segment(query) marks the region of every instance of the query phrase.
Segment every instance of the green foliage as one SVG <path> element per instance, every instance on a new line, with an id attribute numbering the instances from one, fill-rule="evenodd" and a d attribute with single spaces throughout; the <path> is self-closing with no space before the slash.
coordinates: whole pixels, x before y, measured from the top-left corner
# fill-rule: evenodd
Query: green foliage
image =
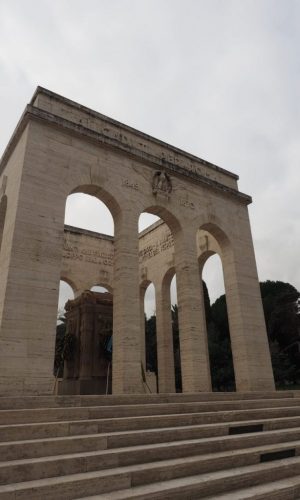
<path id="1" fill-rule="evenodd" d="M 272 363 L 274 374 L 275 382 L 277 387 L 282 387 L 294 384 L 297 381 L 294 378 L 295 371 L 297 370 L 297 366 L 292 362 L 287 352 L 281 351 L 278 342 L 275 341 L 270 343 L 270 348 Z"/>
<path id="2" fill-rule="evenodd" d="M 148 320 L 145 315 L 145 325 L 146 347 L 146 369 L 156 373 L 157 375 L 157 352 L 156 329 L 156 317 L 157 316 L 152 315 Z"/>
<path id="3" fill-rule="evenodd" d="M 288 283 L 269 281 L 260 283 L 263 304 L 267 326 L 274 376 L 277 387 L 291 386 L 300 382 L 300 327 L 299 316 L 295 307 L 295 302 L 299 295 L 296 289 Z M 208 337 L 208 341 L 211 371 L 213 390 L 226 391 L 235 390 L 235 382 L 226 299 L 225 295 L 220 296 L 211 306 L 205 281 L 203 287 Z M 181 386 L 180 351 L 178 317 L 178 305 L 172 307 L 172 317 L 176 388 L 180 392 Z"/>
<path id="4" fill-rule="evenodd" d="M 218 332 L 220 339 L 226 339 L 230 338 L 227 310 L 226 295 L 221 295 L 214 303 L 211 307 L 211 320 Z M 207 321 L 208 325 L 210 322 L 208 319 Z"/>
<path id="5" fill-rule="evenodd" d="M 260 287 L 263 306 L 267 328 L 269 334 L 269 328 L 268 328 L 271 317 L 279 302 L 286 297 L 291 296 L 291 297 L 295 296 L 295 301 L 299 295 L 295 287 L 288 283 L 283 282 L 279 281 L 274 281 L 268 280 L 260 283 Z"/>
<path id="6" fill-rule="evenodd" d="M 299 383 L 300 377 L 300 323 L 295 302 L 300 294 L 291 284 L 278 281 L 267 281 L 260 283 L 260 287 L 270 347 L 274 376 L 277 387 L 281 387 Z M 220 386 L 220 381 L 224 383 L 226 388 L 230 388 L 234 380 L 234 375 L 231 354 L 229 328 L 225 295 L 221 295 L 211 307 L 211 316 L 213 327 L 208 321 L 208 337 L 213 386 L 217 390 Z M 222 356 L 226 363 L 226 369 L 221 362 Z"/>
<path id="7" fill-rule="evenodd" d="M 175 385 L 177 393 L 182 391 L 181 365 L 180 348 L 179 334 L 178 315 L 178 308 L 177 304 L 173 305 L 171 310 L 172 320 L 173 342 L 174 357 L 175 379 Z"/>
<path id="8" fill-rule="evenodd" d="M 202 283 L 203 288 L 204 304 L 206 318 L 206 321 L 209 323 L 212 319 L 212 312 L 211 308 L 209 295 L 206 283 L 203 280 Z"/>
<path id="9" fill-rule="evenodd" d="M 64 316 L 60 316 L 59 319 L 60 323 L 56 327 L 55 356 L 54 361 L 54 369 L 53 367 L 54 376 L 59 378 L 63 377 L 64 360 L 71 360 L 74 355 L 76 347 L 76 338 L 74 334 L 66 333 L 66 324 Z"/>
<path id="10" fill-rule="evenodd" d="M 233 364 L 230 339 L 229 336 L 222 335 L 212 320 L 207 326 L 208 336 L 208 344 L 210 361 L 210 365 L 212 384 L 213 391 L 231 391 L 235 390 L 235 382 Z"/>
<path id="11" fill-rule="evenodd" d="M 64 318 L 59 318 L 62 322 L 56 326 L 56 332 L 55 352 L 54 367 L 54 376 L 58 376 L 60 379 L 63 375 L 63 360 L 62 355 L 64 348 L 64 342 L 66 330 L 66 326 Z"/>
<path id="12" fill-rule="evenodd" d="M 275 381 L 277 387 L 289 387 L 300 383 L 300 317 L 295 306 L 295 302 L 300 294 L 291 284 L 278 281 L 268 281 L 260 283 L 263 306 L 268 334 Z M 207 288 L 205 282 L 203 282 L 204 301 L 207 326 L 209 351 L 213 390 L 235 390 L 234 374 L 226 300 L 225 295 L 220 296 L 211 306 Z M 54 369 L 54 375 L 63 376 L 63 360 L 72 357 L 73 352 L 76 347 L 73 339 L 66 336 L 66 327 L 64 317 L 59 317 L 61 323 L 57 326 Z M 149 319 L 145 318 L 146 350 L 146 369 L 157 373 L 156 316 L 152 315 Z M 180 349 L 178 315 L 178 305 L 173 305 L 171 310 L 172 320 L 176 390 L 181 391 L 182 384 L 181 377 Z"/>

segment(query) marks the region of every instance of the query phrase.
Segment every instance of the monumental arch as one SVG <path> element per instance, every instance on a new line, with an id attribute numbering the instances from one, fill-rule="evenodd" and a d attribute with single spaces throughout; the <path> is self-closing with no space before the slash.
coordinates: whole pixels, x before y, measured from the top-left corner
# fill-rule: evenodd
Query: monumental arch
<path id="1" fill-rule="evenodd" d="M 252 199 L 238 190 L 236 175 L 40 87 L 39 86 L 22 116 L 1 160 L 0 171 L 0 394 L 50 394 L 53 388 L 53 364 L 59 283 L 61 278 L 71 283 L 78 294 L 89 285 L 84 281 L 89 274 L 96 274 L 93 283 L 108 287 L 114 296 L 113 319 L 113 393 L 143 393 L 141 363 L 144 356 L 143 320 L 141 306 L 145 287 L 151 281 L 155 284 L 156 294 L 159 391 L 174 392 L 172 340 L 168 291 L 171 278 L 176 270 L 179 319 L 182 380 L 184 392 L 211 391 L 211 385 L 202 287 L 200 281 L 201 269 L 209 256 L 217 252 L 222 260 L 237 391 L 274 390 L 274 384 L 257 274 L 247 206 Z M 65 203 L 69 194 L 81 192 L 95 196 L 107 205 L 114 219 L 115 233 L 113 241 L 99 237 L 102 247 L 89 261 L 85 253 L 76 263 L 74 238 L 91 238 L 87 246 L 95 244 L 95 235 L 79 234 L 64 226 Z M 143 211 L 159 216 L 165 224 L 159 224 L 138 236 L 138 218 Z"/>

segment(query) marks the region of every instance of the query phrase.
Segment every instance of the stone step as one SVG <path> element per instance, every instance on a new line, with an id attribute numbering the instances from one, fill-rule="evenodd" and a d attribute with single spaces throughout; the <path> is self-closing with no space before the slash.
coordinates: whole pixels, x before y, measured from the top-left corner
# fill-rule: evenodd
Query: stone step
<path id="1" fill-rule="evenodd" d="M 292 417 L 255 419 L 253 420 L 234 420 L 234 417 L 240 417 L 240 412 L 237 416 L 234 412 L 228 416 L 228 422 L 212 422 L 215 420 L 219 420 L 220 414 L 218 413 L 211 415 L 211 419 L 212 423 L 204 424 L 198 424 L 190 423 L 196 421 L 199 414 L 181 415 L 158 417 L 151 417 L 149 422 L 149 418 L 133 417 L 118 419 L 105 419 L 67 422 L 26 424 L 6 425 L 0 426 L 0 442 L 32 440 L 36 439 L 95 434 L 106 432 L 115 433 L 126 433 L 130 432 L 135 433 L 143 432 L 145 439 L 153 431 L 171 429 L 175 432 L 180 432 L 187 427 L 198 428 L 202 437 L 218 435 L 225 435 L 231 432 L 237 431 L 236 427 L 240 427 L 247 431 L 247 427 L 262 426 L 262 431 L 288 428 L 293 427 L 300 427 L 300 416 Z M 250 416 L 244 412 L 243 416 Z"/>
<path id="2" fill-rule="evenodd" d="M 279 483 L 300 476 L 300 391 L 290 391 L 282 393 L 254 393 L 158 395 L 33 397 L 27 398 L 0 398 L 0 484 L 0 500 L 70 499 L 92 497 L 103 499 L 161 499 L 224 498 L 233 500 L 238 498 L 296 498 L 282 495 L 296 494 L 298 483 L 289 482 L 288 486 Z M 271 497 L 270 485 L 274 475 L 278 484 L 279 496 Z"/>
<path id="3" fill-rule="evenodd" d="M 266 400 L 226 401 L 218 402 L 201 402 L 167 403 L 128 405 L 120 405 L 93 407 L 38 408 L 37 409 L 3 410 L 0 411 L 0 425 L 19 423 L 48 422 L 55 421 L 108 418 L 171 414 L 184 413 L 207 412 L 233 410 L 237 410 L 275 408 L 280 408 L 287 407 L 287 400 L 285 399 L 268 399 Z M 288 408 L 300 408 L 300 398 L 290 398 L 288 401 Z"/>
<path id="4" fill-rule="evenodd" d="M 126 474 L 130 471 L 131 477 L 131 484 L 135 486 L 159 481 L 236 467 L 259 463 L 261 455 L 291 451 L 298 455 L 300 454 L 300 440 L 294 441 L 234 450 L 224 451 L 211 452 L 200 455 L 180 456 L 181 451 L 179 449 L 179 458 L 175 453 L 176 458 L 162 459 L 158 453 L 151 455 L 151 461 L 147 461 L 147 455 L 141 460 L 134 461 L 134 453 L 130 454 L 130 450 L 122 450 L 118 458 L 118 450 L 111 454 L 107 454 L 99 452 L 90 452 L 34 459 L 20 460 L 0 463 L 0 484 L 4 485 L 13 482 L 23 482 L 59 476 L 110 469 L 113 479 L 113 474 Z"/>
<path id="5" fill-rule="evenodd" d="M 226 411 L 222 413 L 216 412 L 151 416 L 143 417 L 126 417 L 110 419 L 83 420 L 77 421 L 49 422 L 26 424 L 0 425 L 0 442 L 3 442 L 28 439 L 28 440 L 45 438 L 92 434 L 107 432 L 116 432 L 152 429 L 171 428 L 175 428 L 185 426 L 198 425 L 207 426 L 212 429 L 216 426 L 220 425 L 226 428 L 236 425 L 263 425 L 263 430 L 286 428 L 299 425 L 300 421 L 300 409 L 295 408 L 255 410 Z M 247 420 L 252 417 L 253 420 Z"/>
<path id="6" fill-rule="evenodd" d="M 228 495 L 228 493 L 206 497 L 202 500 L 294 500 L 300 498 L 300 475 L 295 477 L 291 477 L 276 481 L 247 488 L 243 488 L 236 491 L 231 491 Z"/>
<path id="7" fill-rule="evenodd" d="M 190 500 L 204 498 L 217 499 L 219 493 L 230 491 L 230 496 L 227 495 L 227 499 L 233 500 L 234 490 L 249 487 L 255 485 L 262 485 L 267 482 L 272 482 L 275 476 L 277 481 L 289 478 L 300 474 L 300 457 L 296 457 L 287 459 L 224 470 L 206 474 L 202 474 L 176 479 L 157 482 L 149 485 L 135 486 L 125 489 L 109 492 L 89 496 L 85 495 L 81 497 L 72 497 L 82 500 L 184 500 Z M 286 497 L 276 497 L 282 500 Z M 237 496 L 234 498 L 238 499 L 241 497 Z M 58 500 L 63 497 L 57 497 Z"/>
<path id="8" fill-rule="evenodd" d="M 218 401 L 259 399 L 265 400 L 268 399 L 279 399 L 300 398 L 300 391 L 275 391 L 270 392 L 230 392 L 226 393 L 222 392 L 201 393 L 153 394 L 121 395 L 115 396 L 116 395 L 62 396 L 37 396 L 15 397 L 0 397 L 0 410 L 13 409 L 47 408 L 64 407 L 106 406 L 125 404 L 144 404 L 180 402 Z"/>
<path id="9" fill-rule="evenodd" d="M 157 460 L 161 458 L 171 458 L 177 456 L 186 456 L 190 454 L 195 454 L 238 449 L 244 447 L 253 447 L 262 444 L 272 444 L 286 442 L 300 439 L 300 427 L 289 429 L 284 429 L 262 432 L 256 432 L 245 434 L 216 436 L 218 437 L 182 439 L 179 432 L 174 432 L 171 441 L 169 432 L 158 431 L 152 433 L 152 444 L 145 444 L 142 433 L 137 437 L 130 433 L 122 437 L 111 434 L 102 434 L 33 440 L 8 442 L 0 444 L 0 452 L 1 462 L 31 458 L 36 458 L 54 455 L 62 455 L 68 453 L 81 453 L 91 451 L 106 451 L 106 460 L 110 450 L 117 450 L 112 456 L 128 455 L 128 459 L 134 461 Z"/>
<path id="10" fill-rule="evenodd" d="M 279 480 L 300 474 L 300 456 L 266 463 L 260 463 L 218 471 L 184 477 L 153 482 L 150 484 L 134 485 L 134 477 L 139 478 L 139 471 L 136 476 L 128 470 L 117 469 L 82 473 L 5 485 L 0 487 L 0 500 L 50 500 L 82 499 L 115 500 L 128 499 L 143 500 L 165 500 L 171 498 L 175 500 L 190 499 L 197 499 L 218 494 L 230 490 L 236 490 L 272 481 L 274 477 Z M 141 473 L 144 478 L 145 474 L 141 466 Z"/>

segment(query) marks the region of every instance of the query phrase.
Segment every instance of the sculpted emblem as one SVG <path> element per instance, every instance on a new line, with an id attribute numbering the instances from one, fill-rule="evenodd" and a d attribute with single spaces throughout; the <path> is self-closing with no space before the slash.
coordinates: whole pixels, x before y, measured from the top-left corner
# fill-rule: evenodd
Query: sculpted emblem
<path id="1" fill-rule="evenodd" d="M 156 171 L 153 177 L 152 187 L 152 191 L 154 195 L 157 195 L 158 193 L 163 194 L 168 196 L 172 191 L 172 185 L 171 180 L 168 174 L 164 172 L 160 171 Z"/>

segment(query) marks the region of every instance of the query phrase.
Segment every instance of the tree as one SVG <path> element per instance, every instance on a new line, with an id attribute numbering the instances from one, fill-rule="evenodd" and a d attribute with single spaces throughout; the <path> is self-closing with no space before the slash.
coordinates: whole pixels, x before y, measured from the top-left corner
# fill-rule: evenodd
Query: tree
<path id="1" fill-rule="evenodd" d="M 59 315 L 58 319 L 59 323 L 57 324 L 56 331 L 55 350 L 54 367 L 53 372 L 54 370 L 54 376 L 61 378 L 63 375 L 63 354 L 65 341 L 66 327 L 66 321 L 64 315 Z"/>
<path id="2" fill-rule="evenodd" d="M 221 339 L 230 338 L 229 326 L 228 319 L 227 309 L 226 296 L 222 294 L 214 303 L 211 307 L 211 320 L 214 324 L 218 331 Z"/>
<path id="3" fill-rule="evenodd" d="M 212 383 L 213 390 L 218 390 L 227 391 L 235 389 L 235 383 L 233 363 L 227 311 L 226 297 L 222 294 L 211 307 L 210 316 L 210 320 L 208 314 L 206 317 L 210 363 Z"/>
<path id="4" fill-rule="evenodd" d="M 171 313 L 172 317 L 173 344 L 174 356 L 175 381 L 176 392 L 181 392 L 182 390 L 181 365 L 180 348 L 179 330 L 178 319 L 178 308 L 177 304 L 172 305 Z"/>
<path id="5" fill-rule="evenodd" d="M 146 369 L 156 373 L 157 375 L 157 352 L 156 329 L 156 316 L 154 315 L 147 319 L 145 314 L 145 320 L 146 354 Z"/>
<path id="6" fill-rule="evenodd" d="M 300 319 L 296 302 L 300 294 L 295 287 L 288 283 L 268 280 L 260 283 L 260 287 L 265 318 L 270 348 L 274 376 L 277 387 L 284 385 L 300 383 Z M 230 372 L 233 378 L 233 371 L 226 301 L 226 297 L 222 294 L 211 307 L 211 314 L 213 329 L 209 322 L 207 326 L 213 385 L 215 388 L 220 385 L 219 381 L 223 379 L 227 385 L 232 383 Z M 227 361 L 226 369 L 222 366 L 220 356 Z"/>

